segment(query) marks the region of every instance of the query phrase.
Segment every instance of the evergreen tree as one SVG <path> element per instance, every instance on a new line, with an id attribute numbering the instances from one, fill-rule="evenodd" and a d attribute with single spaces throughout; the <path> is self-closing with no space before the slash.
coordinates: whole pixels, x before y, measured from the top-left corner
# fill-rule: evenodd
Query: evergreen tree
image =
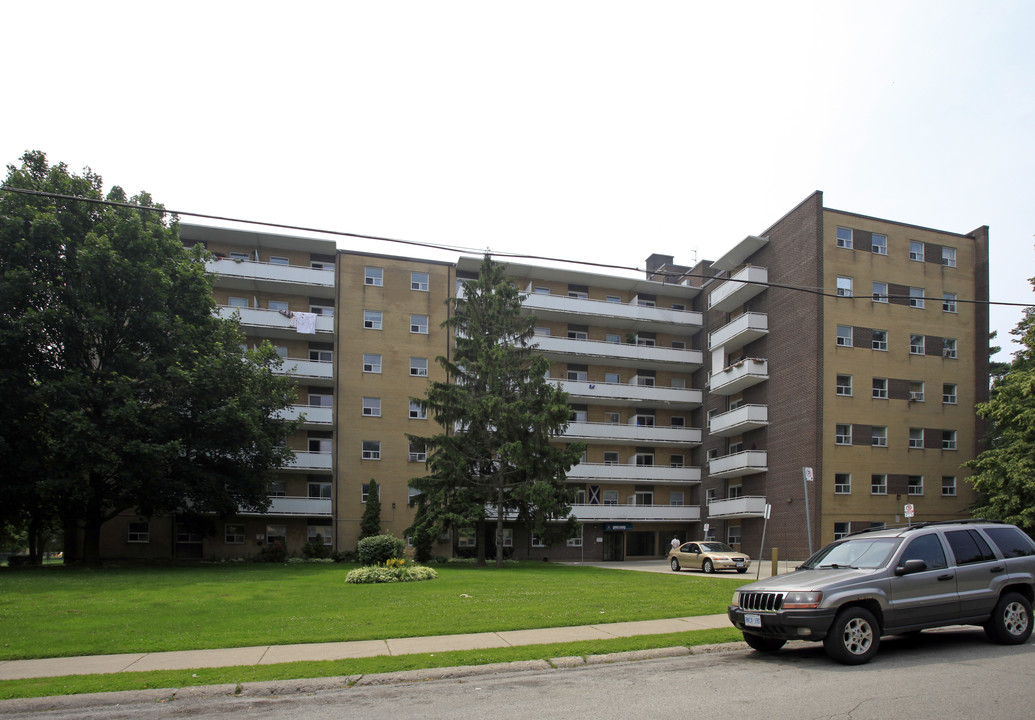
<path id="1" fill-rule="evenodd" d="M 505 274 L 505 269 L 486 254 L 477 280 L 465 282 L 445 325 L 454 333 L 455 349 L 452 358 L 437 358 L 447 373 L 447 381 L 431 383 L 424 401 L 443 431 L 431 437 L 410 437 L 427 448 L 430 474 L 411 483 L 424 494 L 420 532 L 440 533 L 446 529 L 475 534 L 478 539 L 478 563 L 484 565 L 487 509 L 495 520 L 496 567 L 503 567 L 503 520 L 510 516 L 548 544 L 573 535 L 578 523 L 570 516 L 571 491 L 565 485 L 565 472 L 580 459 L 585 445 L 578 443 L 566 446 L 550 443 L 566 429 L 570 416 L 566 393 L 546 379 L 550 363 L 531 344 L 536 318 L 521 313 L 521 295 Z"/>
<path id="2" fill-rule="evenodd" d="M 360 525 L 360 534 L 359 539 L 379 535 L 381 532 L 381 504 L 379 496 L 379 489 L 375 479 L 371 479 L 368 486 L 366 502 Z"/>

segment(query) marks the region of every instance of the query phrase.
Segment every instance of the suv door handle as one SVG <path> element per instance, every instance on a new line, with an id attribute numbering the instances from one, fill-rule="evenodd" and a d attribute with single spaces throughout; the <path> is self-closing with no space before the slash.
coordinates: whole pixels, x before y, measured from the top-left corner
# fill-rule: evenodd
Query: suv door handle
<path id="1" fill-rule="evenodd" d="M 952 575 L 954 574 L 946 574 L 937 577 L 938 582 L 939 581 L 945 581 L 952 580 L 954 576 Z"/>
<path id="2" fill-rule="evenodd" d="M 1004 567 L 1000 566 L 995 566 L 991 568 L 990 567 L 990 572 L 993 573 L 999 573 L 1004 571 Z"/>

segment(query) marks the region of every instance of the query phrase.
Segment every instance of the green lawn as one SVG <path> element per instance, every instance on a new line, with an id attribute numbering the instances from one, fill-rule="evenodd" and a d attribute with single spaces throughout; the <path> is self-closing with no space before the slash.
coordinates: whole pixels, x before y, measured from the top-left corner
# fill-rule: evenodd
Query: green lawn
<path id="1" fill-rule="evenodd" d="M 439 579 L 424 582 L 365 585 L 345 584 L 344 577 L 354 565 L 336 564 L 267 565 L 240 564 L 187 567 L 105 569 L 55 568 L 5 570 L 0 573 L 0 660 L 134 652 L 151 652 L 275 644 L 341 641 L 510 630 L 724 613 L 733 589 L 744 582 L 740 577 L 722 579 L 524 562 L 500 570 L 460 565 L 438 565 Z"/>

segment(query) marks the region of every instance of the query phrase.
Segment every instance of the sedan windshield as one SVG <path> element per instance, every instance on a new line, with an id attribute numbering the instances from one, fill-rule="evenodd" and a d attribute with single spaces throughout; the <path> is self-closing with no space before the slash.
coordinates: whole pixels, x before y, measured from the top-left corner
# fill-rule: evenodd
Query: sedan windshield
<path id="1" fill-rule="evenodd" d="M 732 547 L 724 543 L 718 542 L 707 542 L 701 543 L 702 551 L 705 552 L 724 552 L 729 553 L 736 552 Z"/>
<path id="2" fill-rule="evenodd" d="M 873 569 L 885 566 L 902 540 L 898 538 L 871 538 L 859 537 L 828 545 L 812 556 L 802 567 L 807 569 L 844 568 L 861 568 Z"/>

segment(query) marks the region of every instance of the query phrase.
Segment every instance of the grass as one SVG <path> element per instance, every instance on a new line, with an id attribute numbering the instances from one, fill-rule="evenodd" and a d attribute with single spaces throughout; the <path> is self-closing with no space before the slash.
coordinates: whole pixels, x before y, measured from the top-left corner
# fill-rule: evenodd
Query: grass
<path id="1" fill-rule="evenodd" d="M 461 565 L 436 566 L 440 578 L 426 582 L 371 585 L 345 584 L 345 574 L 355 566 L 318 564 L 276 565 L 249 564 L 151 568 L 63 568 L 22 569 L 0 572 L 0 660 L 376 639 L 567 626 L 723 613 L 740 577 L 725 579 L 522 562 L 499 570 Z M 0 698 L 362 674 L 466 664 L 479 664 L 738 640 L 733 629 L 474 651 L 245 667 L 0 681 Z"/>

